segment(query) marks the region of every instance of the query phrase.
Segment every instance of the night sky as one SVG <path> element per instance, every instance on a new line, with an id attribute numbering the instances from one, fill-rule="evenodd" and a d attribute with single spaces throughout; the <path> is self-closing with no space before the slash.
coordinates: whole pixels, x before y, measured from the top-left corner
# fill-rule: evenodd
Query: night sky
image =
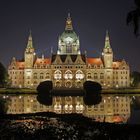
<path id="1" fill-rule="evenodd" d="M 31 28 L 33 39 L 34 47 L 38 56 L 41 56 L 42 52 L 46 57 L 50 57 L 50 51 L 52 46 L 55 52 L 57 48 L 58 36 L 63 32 L 65 27 L 65 23 L 68 12 L 70 11 L 73 22 L 74 29 L 80 38 L 81 49 L 82 51 L 87 50 L 87 55 L 90 57 L 100 57 L 102 50 L 104 46 L 104 41 L 106 29 L 108 28 L 111 42 L 111 44 L 114 54 L 114 59 L 117 60 L 124 59 L 130 64 L 131 70 L 135 70 L 140 71 L 140 37 L 136 38 L 133 33 L 133 29 L 132 26 L 126 26 L 126 17 L 127 13 L 135 7 L 134 0 L 68 0 L 70 1 L 64 0 L 17 0 L 19 1 L 13 0 L 1 0 L 0 3 L 0 61 L 7 67 L 10 62 L 12 57 L 15 56 L 18 60 L 23 58 L 25 48 L 26 48 L 29 31 Z"/>

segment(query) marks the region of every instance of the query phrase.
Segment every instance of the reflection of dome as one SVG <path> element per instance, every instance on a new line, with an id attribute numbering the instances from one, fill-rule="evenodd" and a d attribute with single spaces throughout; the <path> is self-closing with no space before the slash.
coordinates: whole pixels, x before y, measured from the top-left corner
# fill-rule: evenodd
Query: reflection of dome
<path id="1" fill-rule="evenodd" d="M 124 122 L 123 117 L 116 115 L 118 116 L 114 116 L 113 118 L 113 122 L 120 123 L 118 122 L 123 122 L 123 120 Z"/>

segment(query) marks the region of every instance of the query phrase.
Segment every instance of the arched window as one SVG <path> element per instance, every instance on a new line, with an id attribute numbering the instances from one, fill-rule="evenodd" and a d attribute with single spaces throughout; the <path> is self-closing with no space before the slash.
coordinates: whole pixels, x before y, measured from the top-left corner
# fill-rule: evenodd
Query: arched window
<path id="1" fill-rule="evenodd" d="M 50 74 L 48 73 L 46 73 L 46 79 L 50 79 Z"/>
<path id="2" fill-rule="evenodd" d="M 37 73 L 34 73 L 33 76 L 34 79 L 37 79 Z"/>
<path id="3" fill-rule="evenodd" d="M 65 113 L 72 113 L 73 109 L 73 105 L 70 104 L 66 104 L 64 107 Z"/>
<path id="4" fill-rule="evenodd" d="M 66 81 L 65 83 L 65 87 L 70 88 L 72 87 L 72 82 L 70 81 Z"/>
<path id="5" fill-rule="evenodd" d="M 94 73 L 94 79 L 98 79 L 98 77 L 97 73 Z"/>
<path id="6" fill-rule="evenodd" d="M 76 107 L 76 113 L 82 113 L 84 110 L 84 106 L 81 104 L 77 104 Z"/>
<path id="7" fill-rule="evenodd" d="M 54 73 L 54 79 L 59 80 L 62 78 L 62 74 L 60 70 L 56 70 Z"/>
<path id="8" fill-rule="evenodd" d="M 78 88 L 82 87 L 82 83 L 79 79 L 76 83 L 76 88 Z"/>
<path id="9" fill-rule="evenodd" d="M 79 69 L 76 73 L 76 79 L 80 80 L 84 78 L 84 75 L 82 71 L 80 70 Z"/>
<path id="10" fill-rule="evenodd" d="M 34 81 L 35 86 L 37 83 L 37 81 Z"/>
<path id="11" fill-rule="evenodd" d="M 87 79 L 91 79 L 92 77 L 91 78 L 91 73 L 87 73 Z"/>
<path id="12" fill-rule="evenodd" d="M 100 79 L 104 79 L 104 73 L 100 73 Z"/>
<path id="13" fill-rule="evenodd" d="M 73 74 L 72 73 L 70 70 L 67 70 L 64 75 L 64 78 L 67 79 L 72 79 L 73 78 Z"/>
<path id="14" fill-rule="evenodd" d="M 57 104 L 55 105 L 54 106 L 54 112 L 59 113 L 61 113 L 62 105 L 58 104 Z"/>
<path id="15" fill-rule="evenodd" d="M 61 82 L 60 81 L 56 81 L 55 83 L 55 87 L 60 88 L 61 86 Z"/>
<path id="16" fill-rule="evenodd" d="M 44 74 L 42 73 L 40 73 L 40 79 L 44 79 Z"/>

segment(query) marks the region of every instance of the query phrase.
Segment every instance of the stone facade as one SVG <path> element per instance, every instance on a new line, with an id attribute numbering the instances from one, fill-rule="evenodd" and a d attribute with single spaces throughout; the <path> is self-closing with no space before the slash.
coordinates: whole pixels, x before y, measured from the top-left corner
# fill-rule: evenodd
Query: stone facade
<path id="1" fill-rule="evenodd" d="M 89 80 L 98 82 L 105 88 L 124 88 L 129 87 L 130 83 L 130 69 L 128 65 L 125 60 L 117 61 L 113 61 L 113 51 L 110 44 L 109 35 L 107 31 L 105 39 L 105 45 L 102 53 L 102 57 L 98 58 L 91 57 L 89 58 L 86 53 L 81 53 L 80 48 L 80 43 L 79 38 L 73 29 L 72 22 L 70 15 L 69 15 L 66 21 L 65 31 L 59 36 L 57 53 L 51 52 L 51 58 L 45 58 L 42 54 L 41 58 L 37 57 L 35 50 L 33 46 L 32 36 L 30 32 L 28 41 L 27 46 L 24 53 L 24 61 L 19 61 L 14 57 L 11 62 L 8 68 L 9 79 L 12 87 L 36 88 L 40 82 L 48 80 L 52 80 L 54 88 L 82 88 L 83 82 Z"/>
<path id="2" fill-rule="evenodd" d="M 94 118 L 99 121 L 114 122 L 119 122 L 121 121 L 125 123 L 130 116 L 131 109 L 130 111 L 131 96 L 120 96 L 108 95 L 104 95 L 102 96 L 102 100 L 98 105 L 86 106 L 83 101 L 83 97 L 77 97 L 79 96 L 73 97 L 69 96 L 65 97 L 53 97 L 53 102 L 51 106 L 46 106 L 39 103 L 36 98 L 36 95 L 20 95 L 18 96 L 12 95 L 10 96 L 3 96 L 3 98 L 10 102 L 7 104 L 9 104 L 7 112 L 9 114 L 20 114 L 27 113 L 46 112 L 54 112 L 60 114 L 75 113 L 82 114 L 85 116 L 89 117 Z"/>

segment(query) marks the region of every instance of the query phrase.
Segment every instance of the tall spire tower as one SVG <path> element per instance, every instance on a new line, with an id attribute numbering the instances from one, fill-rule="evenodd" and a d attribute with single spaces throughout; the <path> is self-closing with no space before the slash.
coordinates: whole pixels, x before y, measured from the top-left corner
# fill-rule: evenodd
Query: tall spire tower
<path id="1" fill-rule="evenodd" d="M 103 56 L 105 68 L 112 68 L 113 58 L 113 53 L 110 43 L 109 34 L 107 30 L 106 32 L 105 41 L 105 45 L 103 51 Z"/>
<path id="2" fill-rule="evenodd" d="M 31 30 L 29 34 L 27 46 L 25 50 L 25 67 L 28 68 L 32 68 L 34 60 L 34 54 L 35 52 L 34 51 L 32 37 Z"/>

